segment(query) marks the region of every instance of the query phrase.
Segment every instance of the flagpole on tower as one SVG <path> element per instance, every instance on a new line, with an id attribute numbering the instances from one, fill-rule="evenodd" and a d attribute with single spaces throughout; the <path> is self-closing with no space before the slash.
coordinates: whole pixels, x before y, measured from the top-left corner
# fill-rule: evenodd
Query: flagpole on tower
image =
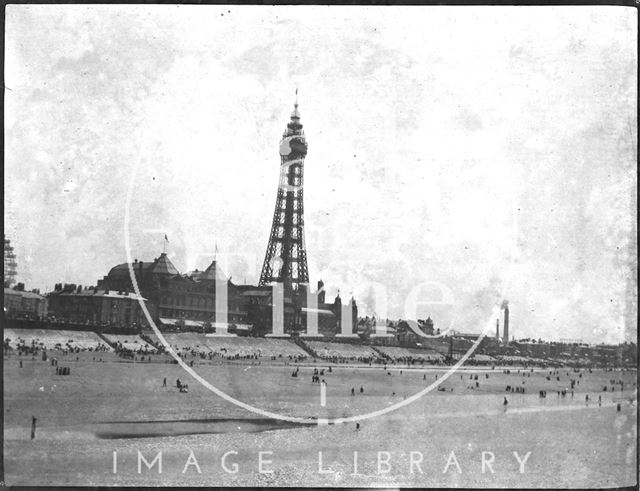
<path id="1" fill-rule="evenodd" d="M 164 237 L 163 246 L 163 254 L 166 254 L 166 244 L 169 242 L 168 239 L 167 235 L 165 233 Z"/>

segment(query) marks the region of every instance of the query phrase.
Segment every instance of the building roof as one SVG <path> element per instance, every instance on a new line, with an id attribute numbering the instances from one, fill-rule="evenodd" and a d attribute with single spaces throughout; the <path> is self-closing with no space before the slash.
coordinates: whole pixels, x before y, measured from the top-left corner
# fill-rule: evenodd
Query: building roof
<path id="1" fill-rule="evenodd" d="M 92 288 L 88 288 L 77 292 L 76 290 L 72 291 L 52 292 L 56 295 L 68 297 L 72 296 L 75 297 L 100 297 L 113 298 L 128 299 L 134 301 L 141 300 L 145 301 L 148 300 L 132 292 L 123 292 L 115 290 L 97 290 Z"/>
<path id="2" fill-rule="evenodd" d="M 24 298 L 41 299 L 45 299 L 42 295 L 35 293 L 27 291 L 16 290 L 9 288 L 4 288 L 4 294 L 20 296 Z"/>
<path id="3" fill-rule="evenodd" d="M 172 275 L 179 275 L 178 271 L 168 258 L 166 253 L 162 253 L 158 258 L 151 262 L 143 262 L 143 261 L 131 263 L 134 271 L 141 269 L 145 272 L 150 272 L 155 274 Z M 108 276 L 114 276 L 129 275 L 129 263 L 122 263 L 114 267 L 109 271 Z"/>
<path id="4" fill-rule="evenodd" d="M 166 253 L 162 253 L 159 258 L 156 259 L 150 271 L 155 274 L 172 275 L 178 275 L 179 273 L 175 266 L 171 262 L 167 256 Z"/>
<path id="5" fill-rule="evenodd" d="M 136 293 L 130 292 L 119 292 L 114 290 L 110 290 L 106 291 L 99 290 L 93 295 L 100 296 L 110 298 L 127 298 L 135 301 L 140 300 L 146 301 L 147 299 L 137 295 Z"/>
<path id="6" fill-rule="evenodd" d="M 205 280 L 214 281 L 223 281 L 225 282 L 229 280 L 222 271 L 215 260 L 214 260 L 205 271 L 195 271 L 190 274 L 190 277 L 196 281 L 201 281 Z"/>
<path id="7" fill-rule="evenodd" d="M 128 263 L 123 263 L 115 266 L 110 270 L 108 274 L 109 276 L 118 275 L 129 275 Z M 141 269 L 144 271 L 146 271 L 153 266 L 154 262 L 136 262 L 132 264 L 134 271 Z"/>

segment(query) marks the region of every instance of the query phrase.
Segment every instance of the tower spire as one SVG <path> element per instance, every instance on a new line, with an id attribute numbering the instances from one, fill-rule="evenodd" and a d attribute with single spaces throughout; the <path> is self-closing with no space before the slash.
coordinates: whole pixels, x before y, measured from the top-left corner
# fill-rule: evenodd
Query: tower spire
<path id="1" fill-rule="evenodd" d="M 300 114 L 298 110 L 298 87 L 296 87 L 295 95 L 294 110 L 291 114 L 291 122 L 288 126 L 289 132 L 288 130 L 287 135 L 292 130 L 301 130 L 303 126 L 299 123 L 300 119 Z M 294 127 L 291 126 L 292 122 L 294 125 Z"/>

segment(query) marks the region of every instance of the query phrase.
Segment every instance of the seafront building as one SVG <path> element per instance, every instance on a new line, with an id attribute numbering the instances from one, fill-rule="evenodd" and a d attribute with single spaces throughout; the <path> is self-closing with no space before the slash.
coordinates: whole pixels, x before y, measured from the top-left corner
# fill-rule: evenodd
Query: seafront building
<path id="1" fill-rule="evenodd" d="M 27 319 L 32 318 L 41 318 L 46 316 L 48 312 L 48 298 L 35 291 L 24 291 L 23 285 L 19 284 L 14 288 L 4 288 L 4 311 L 6 315 L 13 317 L 18 317 Z"/>
<path id="2" fill-rule="evenodd" d="M 357 308 L 355 299 L 351 298 L 345 304 L 338 294 L 331 303 L 326 301 L 322 281 L 318 282 L 317 291 L 312 293 L 310 288 L 304 236 L 303 175 L 307 145 L 297 101 L 279 145 L 280 161 L 280 176 L 276 193 L 276 202 L 268 244 L 258 285 L 237 285 L 223 272 L 215 260 L 205 269 L 181 274 L 164 252 L 151 261 L 137 261 L 115 265 L 94 287 L 86 288 L 74 285 L 57 285 L 55 291 L 50 294 L 51 315 L 79 322 L 86 321 L 121 325 L 125 327 L 149 327 L 142 310 L 132 305 L 140 300 L 134 293 L 131 275 L 135 277 L 142 298 L 153 320 L 163 329 L 192 329 L 214 332 L 220 331 L 241 334 L 265 335 L 273 332 L 274 302 L 282 305 L 281 333 L 287 335 L 305 332 L 313 317 L 319 335 L 335 335 L 340 331 L 344 311 L 349 312 L 352 326 L 357 326 Z M 274 286 L 283 290 L 274 300 Z"/>

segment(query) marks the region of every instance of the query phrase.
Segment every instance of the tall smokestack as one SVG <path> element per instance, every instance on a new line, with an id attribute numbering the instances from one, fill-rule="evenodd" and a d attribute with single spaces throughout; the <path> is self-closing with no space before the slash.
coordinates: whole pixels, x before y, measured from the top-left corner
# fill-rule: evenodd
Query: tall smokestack
<path id="1" fill-rule="evenodd" d="M 499 339 L 499 319 L 496 319 L 496 331 L 495 338 L 498 339 Z"/>
<path id="2" fill-rule="evenodd" d="M 320 304 L 324 304 L 325 302 L 325 292 L 323 288 L 324 284 L 322 280 L 317 281 L 317 285 L 318 303 Z"/>
<path id="3" fill-rule="evenodd" d="M 509 344 L 509 310 L 508 303 L 506 300 L 504 303 L 503 301 L 504 317 L 503 328 L 504 340 L 505 344 Z"/>

